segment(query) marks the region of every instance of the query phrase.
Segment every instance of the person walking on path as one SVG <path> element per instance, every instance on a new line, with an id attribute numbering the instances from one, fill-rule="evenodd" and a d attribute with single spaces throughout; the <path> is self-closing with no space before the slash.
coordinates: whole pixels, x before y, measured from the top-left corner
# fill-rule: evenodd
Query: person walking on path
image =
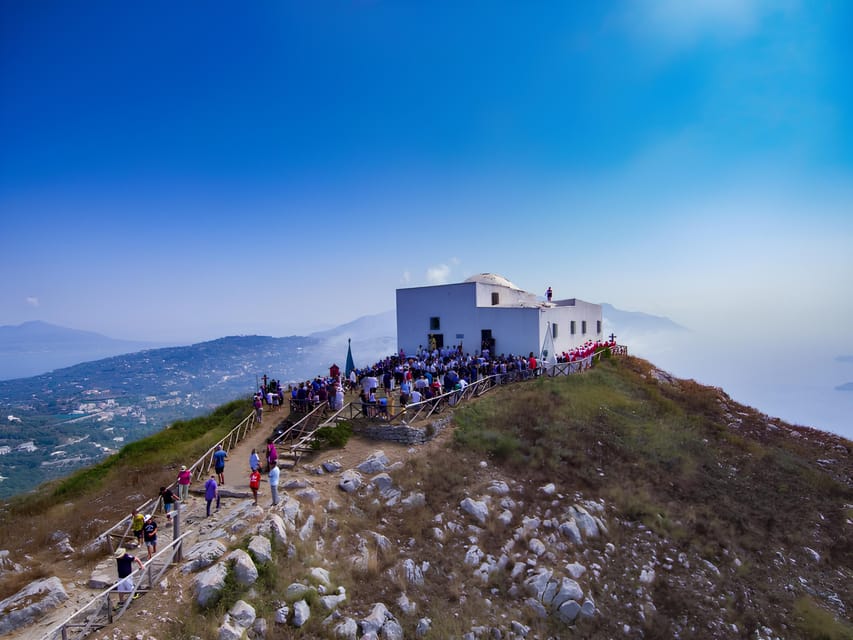
<path id="1" fill-rule="evenodd" d="M 254 467 L 251 472 L 249 482 L 249 486 L 253 494 L 254 498 L 254 505 L 258 505 L 258 490 L 260 485 L 261 475 L 260 469 L 258 467 Z"/>
<path id="2" fill-rule="evenodd" d="M 115 555 L 117 566 L 118 579 L 117 588 L 119 601 L 118 606 L 121 607 L 124 603 L 128 594 L 133 592 L 135 585 L 131 574 L 133 573 L 133 563 L 138 564 L 139 568 L 144 570 L 144 565 L 140 559 L 128 553 L 125 548 L 121 547 L 116 550 Z M 139 598 L 139 594 L 134 594 L 133 599 Z"/>
<path id="3" fill-rule="evenodd" d="M 277 461 L 277 450 L 272 438 L 268 438 L 267 443 L 267 450 L 266 454 L 267 462 L 267 467 L 269 473 L 273 466 Z"/>
<path id="4" fill-rule="evenodd" d="M 227 453 L 223 448 L 221 444 L 218 444 L 216 450 L 213 455 L 214 465 L 215 471 L 218 477 L 218 481 L 219 485 L 224 486 L 224 476 L 225 462 L 228 457 Z"/>
<path id="5" fill-rule="evenodd" d="M 272 505 L 274 506 L 278 504 L 278 488 L 280 476 L 280 471 L 276 461 L 272 461 L 268 477 L 271 491 L 272 501 Z"/>
<path id="6" fill-rule="evenodd" d="M 189 488 L 192 478 L 192 472 L 188 470 L 186 466 L 183 464 L 177 478 L 178 486 L 178 492 L 179 500 L 183 502 L 187 500 L 188 496 Z"/>
<path id="7" fill-rule="evenodd" d="M 143 530 L 145 522 L 145 516 L 136 509 L 133 509 L 132 514 L 132 530 L 137 542 L 137 548 L 141 548 L 143 544 Z"/>
<path id="8" fill-rule="evenodd" d="M 210 510 L 213 499 L 216 499 L 216 510 L 218 511 L 220 507 L 220 497 L 216 480 L 215 475 L 211 475 L 205 484 L 206 515 L 208 518 L 210 515 Z"/>
<path id="9" fill-rule="evenodd" d="M 254 471 L 260 468 L 260 459 L 256 448 L 253 448 L 249 458 L 249 465 L 251 470 Z"/>
<path id="10" fill-rule="evenodd" d="M 153 515 L 146 516 L 143 531 L 149 561 L 157 552 L 157 533 L 158 527 Z"/>
<path id="11" fill-rule="evenodd" d="M 171 512 L 175 502 L 181 501 L 168 487 L 160 487 L 159 495 L 162 500 L 165 513 L 168 521 L 171 521 Z"/>

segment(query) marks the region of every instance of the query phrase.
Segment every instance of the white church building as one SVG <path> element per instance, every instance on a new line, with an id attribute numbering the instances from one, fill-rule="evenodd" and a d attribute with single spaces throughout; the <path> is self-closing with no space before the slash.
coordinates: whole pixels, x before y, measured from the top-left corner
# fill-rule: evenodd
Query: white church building
<path id="1" fill-rule="evenodd" d="M 602 339 L 602 306 L 573 298 L 550 301 L 522 290 L 506 279 L 496 274 L 484 273 L 470 277 L 461 283 L 396 289 L 397 336 L 398 348 L 412 355 L 421 347 L 428 348 L 434 343 L 437 347 L 462 345 L 463 351 L 473 354 L 487 348 L 492 355 L 518 354 L 526 356 L 532 351 L 538 358 L 549 333 L 553 340 L 554 354 L 568 351 L 590 340 Z"/>

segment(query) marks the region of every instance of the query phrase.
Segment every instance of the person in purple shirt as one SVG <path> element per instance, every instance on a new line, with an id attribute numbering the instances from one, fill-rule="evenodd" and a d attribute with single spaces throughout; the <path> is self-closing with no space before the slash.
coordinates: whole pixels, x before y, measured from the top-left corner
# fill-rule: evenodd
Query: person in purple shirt
<path id="1" fill-rule="evenodd" d="M 220 497 L 216 480 L 215 475 L 212 474 L 205 484 L 206 514 L 209 518 L 211 505 L 213 500 L 216 499 L 216 510 L 218 511 L 220 507 Z"/>

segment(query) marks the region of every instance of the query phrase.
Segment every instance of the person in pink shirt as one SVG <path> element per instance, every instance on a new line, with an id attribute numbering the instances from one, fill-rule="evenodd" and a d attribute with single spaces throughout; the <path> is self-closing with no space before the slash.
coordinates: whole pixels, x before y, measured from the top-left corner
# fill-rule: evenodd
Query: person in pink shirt
<path id="1" fill-rule="evenodd" d="M 191 483 L 191 471 L 183 464 L 177 478 L 179 499 L 182 502 L 186 500 L 188 496 L 189 487 Z"/>

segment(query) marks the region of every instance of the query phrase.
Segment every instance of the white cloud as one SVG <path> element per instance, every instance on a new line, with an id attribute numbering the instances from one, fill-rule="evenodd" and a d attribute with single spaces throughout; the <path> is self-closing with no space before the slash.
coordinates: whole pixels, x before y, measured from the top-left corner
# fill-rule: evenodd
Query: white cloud
<path id="1" fill-rule="evenodd" d="M 401 277 L 401 283 L 404 284 L 409 284 L 411 280 L 411 273 L 407 270 L 405 271 L 404 271 Z"/>
<path id="2" fill-rule="evenodd" d="M 724 39 L 744 37 L 754 32 L 768 13 L 789 8 L 794 2 L 772 2 L 764 0 L 636 0 L 628 3 L 621 17 L 628 29 L 647 37 L 660 38 L 672 45 L 688 45 L 705 36 L 719 37 Z"/>
<path id="3" fill-rule="evenodd" d="M 26 304 L 32 307 L 39 307 L 39 301 L 38 297 L 30 296 L 25 299 Z"/>
<path id="4" fill-rule="evenodd" d="M 445 264 L 440 264 L 428 268 L 426 274 L 427 281 L 432 285 L 445 284 L 449 282 L 449 278 L 451 271 L 451 267 Z"/>

